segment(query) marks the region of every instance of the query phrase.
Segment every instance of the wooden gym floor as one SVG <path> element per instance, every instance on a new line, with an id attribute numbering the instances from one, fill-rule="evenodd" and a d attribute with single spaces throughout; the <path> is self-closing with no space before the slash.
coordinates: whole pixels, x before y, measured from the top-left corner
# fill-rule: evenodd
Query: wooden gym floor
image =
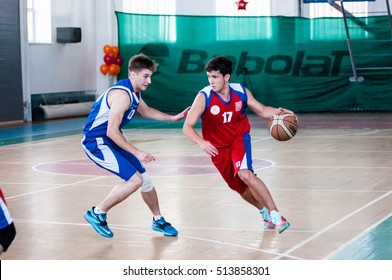
<path id="1" fill-rule="evenodd" d="M 115 234 L 113 239 L 102 238 L 84 221 L 83 212 L 103 199 L 113 186 L 121 180 L 104 172 L 89 161 L 80 147 L 81 131 L 85 118 L 56 120 L 16 127 L 0 127 L 0 184 L 6 197 L 17 231 L 17 238 L 7 251 L 0 256 L 0 260 L 125 260 L 292 260 L 348 259 L 353 260 L 392 260 L 392 206 L 392 113 L 338 113 L 334 114 L 299 114 L 300 126 L 298 134 L 289 142 L 279 142 L 272 139 L 266 129 L 266 122 L 251 116 L 254 165 L 256 173 L 268 186 L 280 210 L 293 225 L 281 235 L 272 230 L 263 230 L 259 212 L 227 187 L 206 156 L 180 133 L 182 123 L 172 124 L 138 119 L 124 132 L 137 147 L 155 154 L 157 161 L 146 166 L 157 189 L 162 213 L 179 231 L 178 237 L 165 237 L 150 229 L 152 216 L 138 192 L 109 211 L 108 222 Z"/>

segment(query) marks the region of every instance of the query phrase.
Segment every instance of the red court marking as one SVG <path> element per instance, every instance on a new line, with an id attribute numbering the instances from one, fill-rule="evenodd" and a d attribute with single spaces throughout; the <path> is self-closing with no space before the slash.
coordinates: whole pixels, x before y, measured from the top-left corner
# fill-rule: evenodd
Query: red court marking
<path id="1" fill-rule="evenodd" d="M 150 175 L 155 176 L 172 176 L 209 174 L 218 173 L 208 157 L 196 156 L 162 156 L 156 158 L 155 162 L 151 162 L 145 166 Z M 90 159 L 83 159 L 79 160 L 73 160 L 56 162 L 44 163 L 35 166 L 35 170 L 52 173 L 74 175 L 85 175 L 108 176 L 114 175 L 109 172 L 97 166 Z M 271 166 L 273 163 L 267 160 L 253 159 L 253 169 L 259 169 Z"/>

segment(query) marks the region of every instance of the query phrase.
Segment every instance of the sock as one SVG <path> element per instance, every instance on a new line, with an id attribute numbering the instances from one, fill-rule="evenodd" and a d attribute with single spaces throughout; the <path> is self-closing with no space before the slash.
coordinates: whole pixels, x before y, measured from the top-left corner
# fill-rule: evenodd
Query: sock
<path id="1" fill-rule="evenodd" d="M 104 214 L 107 212 L 102 211 L 99 207 L 95 207 L 94 209 L 94 213 L 97 214 Z"/>
<path id="2" fill-rule="evenodd" d="M 282 223 L 281 215 L 278 211 L 274 210 L 273 209 L 270 213 L 271 218 L 273 223 L 275 224 L 279 224 Z"/>
<path id="3" fill-rule="evenodd" d="M 160 220 L 159 219 L 163 216 L 161 215 L 154 215 L 154 221 Z"/>

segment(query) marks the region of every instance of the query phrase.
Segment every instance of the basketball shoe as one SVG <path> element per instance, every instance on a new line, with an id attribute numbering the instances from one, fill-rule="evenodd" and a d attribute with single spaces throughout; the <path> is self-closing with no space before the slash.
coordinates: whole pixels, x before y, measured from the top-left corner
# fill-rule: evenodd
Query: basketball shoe
<path id="1" fill-rule="evenodd" d="M 95 207 L 93 206 L 92 208 L 88 210 L 84 213 L 84 217 L 89 224 L 101 235 L 108 238 L 112 238 L 114 234 L 109 228 L 106 221 L 107 217 L 106 213 L 99 214 L 95 214 L 94 211 Z"/>
<path id="2" fill-rule="evenodd" d="M 160 219 L 156 221 L 153 218 L 152 229 L 159 232 L 163 232 L 165 236 L 176 236 L 178 235 L 178 231 L 169 223 L 163 218 L 165 217 L 161 217 Z"/>
<path id="3" fill-rule="evenodd" d="M 279 234 L 286 230 L 286 229 L 290 227 L 290 223 L 278 212 L 274 210 L 269 214 L 271 215 L 272 223 L 274 223 L 277 231 Z"/>
<path id="4" fill-rule="evenodd" d="M 273 223 L 270 215 L 268 209 L 264 207 L 264 208 L 260 210 L 260 213 L 262 216 L 264 224 L 264 228 L 270 229 L 274 229 L 275 228 L 275 224 Z"/>

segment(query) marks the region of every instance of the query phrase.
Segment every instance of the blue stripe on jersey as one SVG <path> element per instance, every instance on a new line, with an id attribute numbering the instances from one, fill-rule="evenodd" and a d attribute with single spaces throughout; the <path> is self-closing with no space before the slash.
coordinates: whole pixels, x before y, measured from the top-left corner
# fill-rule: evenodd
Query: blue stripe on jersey
<path id="1" fill-rule="evenodd" d="M 229 86 L 231 90 L 243 100 L 244 104 L 242 113 L 245 113 L 247 106 L 247 99 L 246 90 L 244 86 L 242 84 L 238 83 L 230 83 Z M 206 86 L 201 90 L 199 91 L 205 95 L 206 101 L 205 107 L 204 111 L 208 109 L 211 101 L 212 93 L 214 92 L 211 87 L 212 86 Z M 227 103 L 225 102 L 222 100 L 223 103 Z M 204 112 L 202 115 L 203 116 Z"/>
<path id="2" fill-rule="evenodd" d="M 120 125 L 120 130 L 131 121 L 133 117 L 136 113 L 140 100 L 138 96 L 134 92 L 133 87 L 129 79 L 124 79 L 119 81 L 111 87 L 104 92 L 95 102 L 87 119 L 85 126 L 83 130 L 83 134 L 90 138 L 106 137 L 110 107 L 108 103 L 108 93 L 114 89 L 119 90 L 123 90 L 129 94 L 130 100 L 130 105 L 124 113 L 124 115 Z"/>

